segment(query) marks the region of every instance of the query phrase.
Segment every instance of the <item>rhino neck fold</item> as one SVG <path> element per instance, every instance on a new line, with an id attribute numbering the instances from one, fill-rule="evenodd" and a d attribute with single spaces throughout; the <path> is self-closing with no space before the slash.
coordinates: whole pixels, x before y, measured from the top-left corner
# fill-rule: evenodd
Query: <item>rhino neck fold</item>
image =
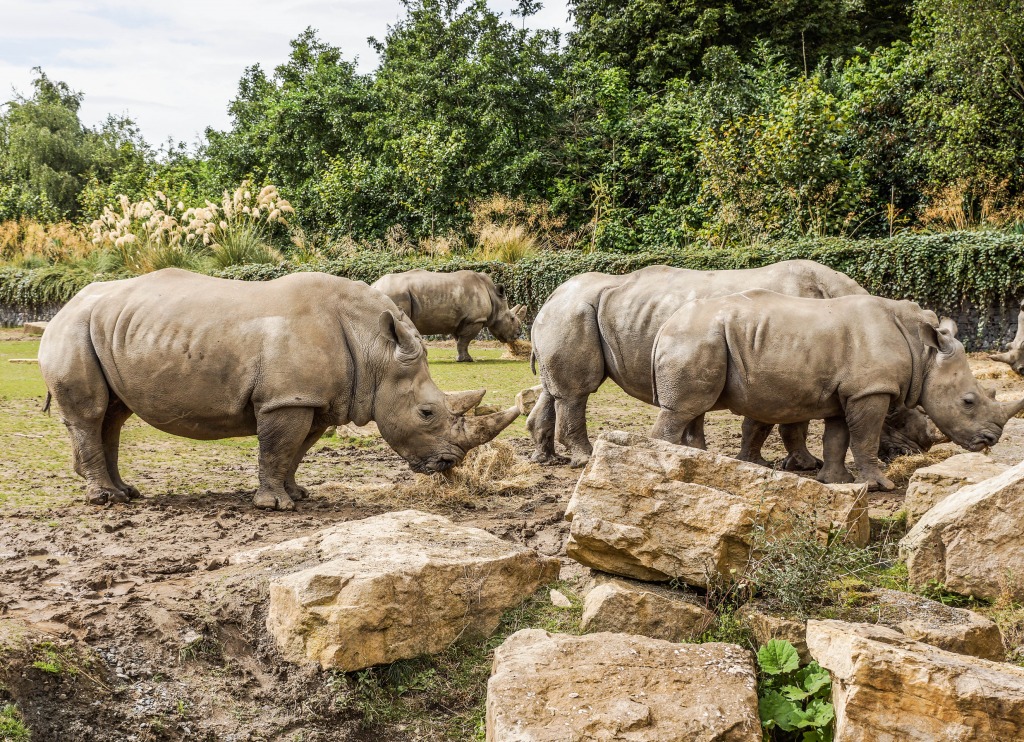
<path id="1" fill-rule="evenodd" d="M 898 317 L 893 320 L 906 341 L 910 355 L 911 363 L 911 373 L 910 384 L 903 393 L 902 403 L 908 408 L 912 408 L 918 405 L 920 399 L 926 365 L 925 350 L 918 337 L 912 334 Z"/>
<path id="2" fill-rule="evenodd" d="M 372 344 L 362 343 L 359 338 L 350 337 L 348 327 L 342 327 L 342 333 L 352 368 L 352 384 L 347 413 L 348 421 L 361 426 L 373 420 L 375 391 L 378 384 L 377 376 L 384 371 L 386 364 L 373 364 L 371 348 Z"/>

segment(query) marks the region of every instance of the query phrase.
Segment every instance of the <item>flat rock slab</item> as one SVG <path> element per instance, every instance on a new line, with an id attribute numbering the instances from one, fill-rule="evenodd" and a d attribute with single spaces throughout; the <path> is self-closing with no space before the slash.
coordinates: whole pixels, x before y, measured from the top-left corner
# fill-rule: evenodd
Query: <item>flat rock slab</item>
<path id="1" fill-rule="evenodd" d="M 1009 467 L 982 453 L 965 453 L 956 455 L 934 465 L 918 469 L 910 478 L 904 503 L 908 525 L 913 526 L 925 513 L 952 493 L 966 486 L 975 484 L 1002 473 Z"/>
<path id="2" fill-rule="evenodd" d="M 832 673 L 836 724 L 835 739 L 844 742 L 951 742 L 963 740 L 1007 741 L 1024 739 L 1024 668 L 949 652 L 915 641 L 893 630 L 876 625 L 812 620 L 807 625 L 807 644 L 815 660 Z"/>
<path id="3" fill-rule="evenodd" d="M 1024 601 L 1024 462 L 996 476 L 957 490 L 924 514 L 900 543 L 901 554 L 906 561 L 911 585 L 922 587 L 932 582 L 944 585 L 947 590 L 988 600 L 1005 596 Z"/>
<path id="4" fill-rule="evenodd" d="M 45 321 L 37 321 L 33 322 L 27 322 L 23 324 L 23 329 L 27 334 L 36 335 L 42 335 L 44 332 L 48 323 Z"/>
<path id="5" fill-rule="evenodd" d="M 442 651 L 460 638 L 489 636 L 497 627 L 502 613 L 536 591 L 540 586 L 558 578 L 559 560 L 539 556 L 531 549 L 502 540 L 480 529 L 459 525 L 439 516 L 409 509 L 337 525 L 298 540 L 294 548 L 303 549 L 319 561 L 318 565 L 271 579 L 267 626 L 286 659 L 295 662 L 317 661 L 322 667 L 349 671 Z M 272 550 L 278 553 L 291 549 L 287 541 Z M 238 563 L 250 560 L 252 555 L 239 555 Z"/>
<path id="6" fill-rule="evenodd" d="M 687 599 L 676 591 L 651 583 L 644 583 L 598 574 L 594 577 L 594 586 L 586 593 L 580 627 L 587 632 L 603 631 L 638 635 L 675 642 L 692 641 L 714 627 L 717 618 L 712 611 Z"/>
<path id="7" fill-rule="evenodd" d="M 705 742 L 761 742 L 755 671 L 751 654 L 735 645 L 718 643 L 682 644 L 616 633 L 599 633 L 576 637 L 526 628 L 512 635 L 497 649 L 486 695 L 486 739 L 490 742 L 576 742 L 586 740 L 614 740 L 626 742 L 660 742 L 691 740 Z"/>
<path id="8" fill-rule="evenodd" d="M 601 434 L 565 512 L 571 523 L 568 556 L 597 570 L 648 581 L 677 579 L 703 589 L 715 572 L 729 579 L 746 569 L 755 525 L 778 535 L 796 527 L 815 534 L 823 542 L 835 528 L 844 529 L 852 543 L 866 546 L 870 533 L 865 485 L 827 485 L 791 473 L 779 472 L 710 452 L 678 445 L 619 431 Z"/>

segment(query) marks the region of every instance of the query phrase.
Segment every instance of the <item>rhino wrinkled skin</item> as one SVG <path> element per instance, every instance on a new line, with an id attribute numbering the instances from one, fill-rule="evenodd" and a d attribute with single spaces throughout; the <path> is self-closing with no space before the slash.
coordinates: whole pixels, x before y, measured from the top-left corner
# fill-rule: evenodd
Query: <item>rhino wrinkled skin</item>
<path id="1" fill-rule="evenodd" d="M 754 289 L 726 297 L 698 300 L 680 309 L 661 327 L 653 352 L 654 396 L 661 409 L 652 435 L 678 444 L 693 419 L 718 408 L 773 424 L 825 418 L 824 465 L 817 478 L 828 483 L 854 481 L 844 462 L 848 446 L 852 449 L 860 480 L 872 488 L 893 489 L 894 484 L 883 475 L 878 458 L 879 440 L 887 412 L 895 402 L 912 408 L 919 403 L 938 428 L 956 444 L 975 452 L 998 443 L 1006 421 L 1024 407 L 1024 401 L 1003 404 L 991 398 L 972 375 L 964 348 L 956 338 L 956 324 L 910 302 L 860 296 L 813 300 Z"/>
<path id="2" fill-rule="evenodd" d="M 425 348 L 418 333 L 388 298 L 363 283 L 319 273 L 300 273 L 263 283 L 210 278 L 174 268 L 130 279 L 89 284 L 51 320 L 39 349 L 40 367 L 49 392 L 57 403 L 71 438 L 75 470 L 87 481 L 87 499 L 93 503 L 123 502 L 140 494 L 122 480 L 117 467 L 120 427 L 133 413 L 161 431 L 198 440 L 254 435 L 259 437 L 259 487 L 253 500 L 257 507 L 288 509 L 308 493 L 295 483 L 295 471 L 304 454 L 330 425 L 376 421 L 384 440 L 418 472 L 444 471 L 460 462 L 468 450 L 493 438 L 519 415 L 517 407 L 484 417 L 463 417 L 463 413 L 480 402 L 483 392 L 446 396 L 429 377 Z"/>
<path id="3" fill-rule="evenodd" d="M 510 309 L 502 286 L 496 286 L 488 275 L 467 270 L 445 273 L 417 269 L 401 273 L 384 275 L 371 286 L 385 294 L 406 313 L 421 335 L 453 335 L 457 341 L 457 362 L 472 362 L 467 346 L 485 327 L 502 343 L 512 343 L 519 337 L 526 314 L 526 306 L 518 305 Z"/>
<path id="4" fill-rule="evenodd" d="M 656 335 L 664 322 L 681 306 L 696 299 L 726 295 L 752 288 L 766 288 L 789 295 L 819 299 L 868 293 L 846 275 L 810 260 L 791 260 L 756 269 L 704 271 L 652 266 L 621 277 L 593 272 L 574 277 L 557 288 L 539 312 L 532 327 L 533 351 L 544 389 L 527 421 L 536 449 L 532 460 L 542 463 L 565 461 L 555 454 L 555 438 L 567 447 L 572 466 L 583 466 L 593 450 L 587 434 L 585 411 L 588 397 L 609 377 L 632 397 L 653 404 L 651 355 Z M 807 417 L 803 423 L 779 429 L 790 455 L 785 468 L 810 469 L 818 463 L 805 447 Z M 744 422 L 744 443 L 738 458 L 766 465 L 759 450 L 771 427 L 749 419 Z M 703 447 L 702 421 L 698 419 L 685 441 Z"/>

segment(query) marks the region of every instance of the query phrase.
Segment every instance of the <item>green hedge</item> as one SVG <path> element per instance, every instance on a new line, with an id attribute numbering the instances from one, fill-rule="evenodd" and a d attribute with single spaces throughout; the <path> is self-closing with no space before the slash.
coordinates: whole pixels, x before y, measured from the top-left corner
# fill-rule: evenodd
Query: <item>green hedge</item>
<path id="1" fill-rule="evenodd" d="M 810 258 L 846 273 L 875 295 L 912 299 L 938 312 L 962 317 L 969 312 L 979 316 L 966 335 L 977 344 L 983 337 L 1006 332 L 1007 316 L 1015 317 L 1017 301 L 1024 295 L 1024 235 L 983 232 L 962 232 L 933 235 L 905 235 L 890 239 L 854 240 L 828 239 L 775 242 L 739 250 L 720 250 L 694 246 L 688 249 L 629 253 L 543 252 L 514 264 L 474 261 L 463 258 L 402 257 L 384 253 L 361 253 L 350 257 L 299 265 L 244 265 L 223 270 L 217 275 L 247 280 L 268 280 L 295 271 L 318 270 L 371 283 L 384 274 L 420 267 L 443 271 L 466 269 L 486 272 L 508 289 L 512 303 L 525 303 L 535 311 L 558 285 L 574 275 L 590 271 L 620 274 L 658 263 L 697 269 L 726 269 L 754 267 L 794 258 Z M 78 269 L 46 268 L 28 270 L 0 269 L 0 304 L 32 306 L 66 301 L 90 281 L 123 277 L 90 274 Z M 991 327 L 997 321 L 1004 327 Z"/>

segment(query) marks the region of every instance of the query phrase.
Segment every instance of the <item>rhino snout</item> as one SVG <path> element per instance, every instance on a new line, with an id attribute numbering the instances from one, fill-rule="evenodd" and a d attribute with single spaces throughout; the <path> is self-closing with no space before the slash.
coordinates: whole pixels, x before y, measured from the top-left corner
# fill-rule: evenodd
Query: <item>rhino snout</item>
<path id="1" fill-rule="evenodd" d="M 447 471 L 453 468 L 459 464 L 464 457 L 449 453 L 445 453 L 430 457 L 426 459 L 414 460 L 408 461 L 410 467 L 415 473 L 426 474 L 439 473 Z"/>
<path id="2" fill-rule="evenodd" d="M 1001 436 L 1001 431 L 996 432 L 989 430 L 983 430 L 974 435 L 965 448 L 974 452 L 983 451 L 995 445 L 999 440 Z"/>

